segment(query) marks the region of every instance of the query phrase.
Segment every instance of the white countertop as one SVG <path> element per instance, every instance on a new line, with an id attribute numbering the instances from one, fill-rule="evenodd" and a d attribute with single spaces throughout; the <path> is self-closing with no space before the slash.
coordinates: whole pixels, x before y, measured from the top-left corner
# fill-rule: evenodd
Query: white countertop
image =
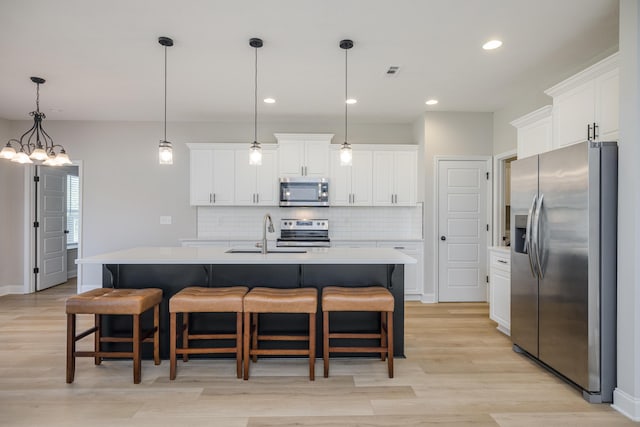
<path id="1" fill-rule="evenodd" d="M 306 249 L 307 253 L 225 253 L 230 248 L 212 247 L 138 247 L 129 249 L 77 259 L 76 264 L 416 264 L 415 259 L 394 249 L 388 248 L 318 248 Z M 296 250 L 300 250 L 305 248 L 291 248 Z M 275 250 L 287 250 L 284 248 L 279 248 Z"/>
<path id="2" fill-rule="evenodd" d="M 511 248 L 507 246 L 489 246 L 488 249 L 489 251 L 500 252 L 506 254 L 510 254 L 510 250 Z"/>

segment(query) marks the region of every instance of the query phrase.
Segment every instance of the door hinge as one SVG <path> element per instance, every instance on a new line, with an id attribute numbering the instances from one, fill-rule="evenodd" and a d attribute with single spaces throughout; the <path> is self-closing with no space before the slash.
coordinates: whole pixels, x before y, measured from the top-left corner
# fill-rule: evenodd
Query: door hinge
<path id="1" fill-rule="evenodd" d="M 489 180 L 489 175 L 490 177 L 489 173 L 490 172 L 486 172 L 486 179 Z"/>
<path id="2" fill-rule="evenodd" d="M 39 227 L 39 223 L 40 222 L 36 221 L 33 223 L 33 227 L 35 228 L 38 228 Z"/>
<path id="3" fill-rule="evenodd" d="M 489 224 L 486 224 L 486 230 L 489 231 Z"/>
<path id="4" fill-rule="evenodd" d="M 40 268 L 36 267 L 33 269 L 33 273 L 35 274 L 38 274 L 39 273 L 39 269 Z"/>
<path id="5" fill-rule="evenodd" d="M 36 183 L 40 181 L 40 177 L 38 176 L 34 176 L 33 179 L 35 183 L 36 181 Z"/>

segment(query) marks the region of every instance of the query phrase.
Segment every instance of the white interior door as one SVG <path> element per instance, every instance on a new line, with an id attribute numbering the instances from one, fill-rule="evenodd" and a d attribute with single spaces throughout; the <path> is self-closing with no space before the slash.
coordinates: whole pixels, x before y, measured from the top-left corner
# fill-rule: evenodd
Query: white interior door
<path id="1" fill-rule="evenodd" d="M 36 256 L 38 272 L 36 283 L 36 290 L 42 290 L 66 282 L 67 278 L 66 222 L 66 171 L 55 167 L 39 166 L 38 171 L 39 176 L 38 199 L 36 213 L 36 221 L 38 222 Z"/>
<path id="2" fill-rule="evenodd" d="M 443 160 L 438 163 L 438 269 L 438 300 L 442 302 L 451 301 L 486 301 L 487 293 L 486 277 L 487 227 L 487 164 L 484 160 L 454 161 Z"/>

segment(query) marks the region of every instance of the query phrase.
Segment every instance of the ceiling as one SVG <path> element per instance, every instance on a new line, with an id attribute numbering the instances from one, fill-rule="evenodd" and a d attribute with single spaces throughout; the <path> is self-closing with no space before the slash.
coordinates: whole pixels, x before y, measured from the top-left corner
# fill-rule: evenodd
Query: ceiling
<path id="1" fill-rule="evenodd" d="M 348 109 L 350 120 L 410 123 L 426 111 L 498 111 L 529 88 L 542 90 L 618 48 L 618 0 L 226 0 L 106 0 L 1 0 L 0 7 L 0 118 L 24 121 L 35 106 L 35 86 L 28 78 L 36 75 L 48 80 L 41 88 L 41 108 L 50 120 L 97 120 L 162 121 L 164 48 L 157 43 L 158 36 L 170 36 L 176 44 L 168 50 L 168 121 L 218 121 L 251 120 L 253 116 L 254 50 L 248 45 L 249 37 L 261 37 L 265 43 L 258 53 L 258 118 L 300 120 L 341 117 L 344 113 L 344 51 L 338 47 L 339 40 L 351 37 L 356 45 L 349 52 L 349 94 L 359 101 Z M 484 51 L 481 44 L 494 37 L 505 41 L 496 51 Z M 384 74 L 389 66 L 400 66 L 400 72 L 392 78 Z M 438 106 L 425 106 L 427 98 L 438 98 Z M 261 100 L 271 95 L 277 103 L 266 105 Z"/>

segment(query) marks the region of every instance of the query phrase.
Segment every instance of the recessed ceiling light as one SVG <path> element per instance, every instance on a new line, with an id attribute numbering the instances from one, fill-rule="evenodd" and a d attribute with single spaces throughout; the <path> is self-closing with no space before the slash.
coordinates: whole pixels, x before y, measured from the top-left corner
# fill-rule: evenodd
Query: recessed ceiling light
<path id="1" fill-rule="evenodd" d="M 491 40 L 487 42 L 481 47 L 486 50 L 492 50 L 500 47 L 501 45 L 502 47 L 502 41 L 498 40 Z"/>
<path id="2" fill-rule="evenodd" d="M 269 104 L 273 104 L 277 101 L 273 98 L 266 98 L 262 101 L 265 101 L 263 102 Z"/>
<path id="3" fill-rule="evenodd" d="M 426 105 L 434 105 L 438 104 L 438 100 L 434 99 L 430 99 L 425 102 Z"/>
<path id="4" fill-rule="evenodd" d="M 357 99 L 351 98 L 350 98 L 346 100 L 346 103 L 349 104 L 355 104 L 357 103 Z"/>

